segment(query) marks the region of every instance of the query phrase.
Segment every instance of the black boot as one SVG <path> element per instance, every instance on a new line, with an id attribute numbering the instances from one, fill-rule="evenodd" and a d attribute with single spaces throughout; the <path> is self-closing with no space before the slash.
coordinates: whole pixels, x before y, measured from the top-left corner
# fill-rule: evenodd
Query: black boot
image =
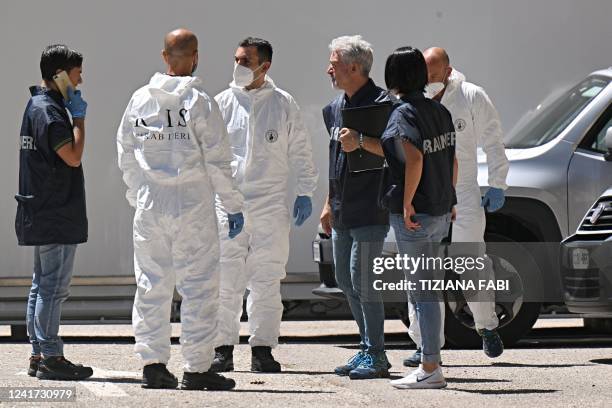
<path id="1" fill-rule="evenodd" d="M 182 390 L 232 390 L 235 386 L 235 382 L 233 379 L 227 378 L 219 374 L 210 371 L 208 372 L 194 373 L 184 372 L 181 387 Z"/>
<path id="2" fill-rule="evenodd" d="M 166 365 L 161 363 L 153 363 L 145 366 L 143 370 L 142 388 L 161 389 L 175 389 L 178 384 L 177 378 L 167 370 Z"/>
<path id="3" fill-rule="evenodd" d="M 215 357 L 213 362 L 209 371 L 214 372 L 229 372 L 234 370 L 233 355 L 234 345 L 225 345 L 215 348 Z"/>
<path id="4" fill-rule="evenodd" d="M 73 364 L 62 356 L 51 356 L 40 361 L 35 376 L 40 379 L 68 381 L 73 380 L 81 381 L 93 375 L 93 371 L 91 367 L 86 367 L 79 364 Z"/>
<path id="5" fill-rule="evenodd" d="M 42 359 L 40 356 L 31 356 L 29 360 L 28 375 L 32 377 L 35 377 L 38 370 L 38 367 Z"/>
<path id="6" fill-rule="evenodd" d="M 252 372 L 267 372 L 272 373 L 281 372 L 281 368 L 280 363 L 277 362 L 272 355 L 271 351 L 271 347 L 265 346 L 258 346 L 250 348 L 252 352 L 251 369 Z"/>

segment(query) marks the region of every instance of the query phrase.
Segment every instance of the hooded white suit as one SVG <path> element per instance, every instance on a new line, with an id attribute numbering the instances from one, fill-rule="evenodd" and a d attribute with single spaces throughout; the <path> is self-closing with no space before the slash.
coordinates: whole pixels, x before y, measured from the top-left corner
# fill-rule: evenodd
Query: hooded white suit
<path id="1" fill-rule="evenodd" d="M 504 190 L 507 188 L 506 179 L 509 167 L 503 142 L 503 136 L 499 115 L 485 91 L 480 87 L 465 80 L 465 76 L 454 68 L 449 77 L 441 102 L 451 112 L 456 134 L 456 155 L 458 163 L 458 178 L 456 187 L 457 203 L 456 208 L 457 218 L 452 227 L 452 243 L 481 243 L 477 249 L 480 255 L 484 254 L 484 236 L 486 221 L 484 209 L 481 205 L 481 196 L 478 180 L 477 147 L 481 147 L 487 156 L 488 176 L 488 186 Z M 486 328 L 490 330 L 495 329 L 498 325 L 494 302 L 479 301 L 467 302 L 474 316 L 476 329 Z M 420 345 L 420 335 L 414 309 L 410 308 L 410 324 L 409 334 L 416 343 Z M 491 262 L 487 262 L 484 279 L 492 278 Z M 442 322 L 444 322 L 444 305 L 442 305 Z M 442 346 L 444 338 L 443 327 L 441 329 Z"/>
<path id="2" fill-rule="evenodd" d="M 283 309 L 280 291 L 280 280 L 286 276 L 285 268 L 289 254 L 290 216 L 286 201 L 289 173 L 293 169 L 297 177 L 296 195 L 311 196 L 316 187 L 318 175 L 313 162 L 310 137 L 302 121 L 298 106 L 291 95 L 275 86 L 268 76 L 263 86 L 249 91 L 232 83 L 230 87 L 216 96 L 230 138 L 233 155 L 232 169 L 236 184 L 245 199 L 244 207 L 245 225 L 244 232 L 233 240 L 227 239 L 227 217 L 222 205 L 217 206 L 220 225 L 221 249 L 220 332 L 219 345 L 238 344 L 244 292 L 248 287 L 247 311 L 249 318 L 250 346 L 277 346 Z"/>
<path id="3" fill-rule="evenodd" d="M 117 134 L 118 161 L 128 188 L 126 196 L 129 202 L 136 210 L 134 221 L 134 262 L 137 286 L 132 319 L 135 332 L 135 351 L 142 359 L 145 365 L 158 362 L 166 364 L 170 356 L 170 309 L 175 285 L 182 298 L 181 311 L 182 332 L 181 343 L 187 372 L 207 372 L 213 359 L 217 325 L 220 254 L 214 203 L 216 193 L 229 213 L 241 212 L 242 197 L 233 187 L 230 168 L 231 154 L 226 131 L 217 104 L 201 88 L 201 81 L 195 77 L 176 77 L 158 73 L 151 78 L 150 83 L 134 93 L 126 109 Z"/>

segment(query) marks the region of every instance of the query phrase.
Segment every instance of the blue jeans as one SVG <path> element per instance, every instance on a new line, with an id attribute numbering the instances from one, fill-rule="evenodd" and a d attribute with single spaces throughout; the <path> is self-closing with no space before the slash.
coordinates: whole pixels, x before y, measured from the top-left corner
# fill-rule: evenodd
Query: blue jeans
<path id="1" fill-rule="evenodd" d="M 63 355 L 63 344 L 61 339 L 58 335 L 60 323 L 61 305 L 68 298 L 70 281 L 72 275 L 76 245 L 50 244 L 52 245 L 34 246 L 34 267 L 32 284 L 28 300 L 26 321 L 30 340 L 32 347 L 32 355 L 37 356 L 41 354 L 46 357 Z"/>
<path id="2" fill-rule="evenodd" d="M 450 226 L 451 214 L 439 216 L 432 216 L 427 214 L 419 213 L 414 216 L 414 220 L 421 225 L 420 229 L 413 231 L 408 230 L 405 226 L 402 214 L 390 214 L 390 223 L 394 230 L 399 254 L 418 257 L 422 254 L 428 256 L 439 256 L 439 253 L 435 253 L 438 249 L 439 244 L 448 234 Z M 439 303 L 432 294 L 422 290 L 418 280 L 415 289 L 409 293 L 408 300 L 414 305 L 417 315 L 422 341 L 422 363 L 440 363 L 440 330 L 442 323 Z M 414 275 L 406 276 L 407 280 L 414 280 L 416 276 L 422 279 L 427 279 L 427 275 L 418 272 Z M 439 277 L 430 275 L 436 279 L 443 279 L 443 275 Z"/>
<path id="3" fill-rule="evenodd" d="M 365 287 L 362 293 L 362 282 L 369 282 L 369 275 L 361 275 L 372 270 L 373 258 L 381 256 L 385 237 L 389 229 L 389 225 L 374 225 L 348 229 L 340 229 L 334 228 L 332 232 L 332 238 L 335 274 L 338 285 L 346 296 L 354 318 L 358 326 L 361 339 L 360 345 L 362 350 L 374 355 L 384 351 L 384 306 L 380 293 Z"/>

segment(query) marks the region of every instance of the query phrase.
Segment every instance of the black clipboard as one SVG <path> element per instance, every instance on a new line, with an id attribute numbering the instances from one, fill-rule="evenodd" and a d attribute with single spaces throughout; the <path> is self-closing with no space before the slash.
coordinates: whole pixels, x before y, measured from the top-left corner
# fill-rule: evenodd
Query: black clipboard
<path id="1" fill-rule="evenodd" d="M 392 110 L 392 103 L 378 104 L 360 107 L 342 109 L 342 113 L 343 127 L 349 128 L 369 137 L 380 138 L 386 129 L 388 120 Z M 378 170 L 384 168 L 385 158 L 366 151 L 362 149 L 347 153 L 348 163 L 348 170 L 351 172 L 359 172 L 371 170 Z"/>

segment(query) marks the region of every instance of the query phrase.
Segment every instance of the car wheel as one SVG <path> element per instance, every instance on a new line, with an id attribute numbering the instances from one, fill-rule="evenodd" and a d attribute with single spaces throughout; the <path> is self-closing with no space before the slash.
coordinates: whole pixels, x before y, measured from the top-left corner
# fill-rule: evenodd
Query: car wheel
<path id="1" fill-rule="evenodd" d="M 522 302 L 522 296 L 510 301 L 498 302 L 495 307 L 500 323 L 498 331 L 506 346 L 512 346 L 517 342 L 533 327 L 539 316 L 541 308 L 541 303 L 535 302 Z M 451 296 L 447 296 L 445 323 L 445 334 L 447 342 L 454 347 L 465 348 L 481 348 L 482 340 L 474 329 L 474 321 L 466 302 Z M 503 258 L 492 252 L 487 251 L 493 262 L 496 273 L 501 270 L 509 276 L 520 284 L 520 279 L 513 265 L 525 264 L 525 258 L 531 258 L 529 264 L 536 263 L 526 249 L 521 249 L 519 243 L 501 235 L 488 233 L 485 238 L 487 242 L 502 242 L 513 243 L 518 246 L 516 251 L 504 251 Z"/>
<path id="2" fill-rule="evenodd" d="M 523 303 L 518 313 L 511 322 L 498 330 L 505 346 L 509 347 L 514 345 L 532 328 L 540 313 L 541 305 L 540 303 L 529 302 L 531 303 Z M 445 329 L 445 335 L 447 343 L 453 347 L 470 349 L 482 347 L 482 340 L 475 330 L 461 323 L 446 304 Z"/>
<path id="3" fill-rule="evenodd" d="M 24 341 L 28 340 L 29 337 L 27 331 L 27 326 L 25 325 L 11 325 L 10 327 L 11 331 L 10 340 L 15 341 Z"/>
<path id="4" fill-rule="evenodd" d="M 337 283 L 335 279 L 334 269 L 332 264 L 318 264 L 319 270 L 320 281 L 326 286 L 330 288 L 337 287 Z"/>

